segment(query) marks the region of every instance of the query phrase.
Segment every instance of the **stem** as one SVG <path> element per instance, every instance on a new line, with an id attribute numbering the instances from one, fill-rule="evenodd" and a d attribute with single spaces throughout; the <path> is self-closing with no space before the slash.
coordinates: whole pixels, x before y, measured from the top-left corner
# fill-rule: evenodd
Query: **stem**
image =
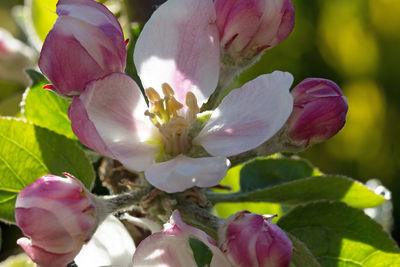
<path id="1" fill-rule="evenodd" d="M 204 194 L 207 198 L 210 201 L 214 203 L 231 203 L 244 202 L 249 201 L 249 200 L 246 193 L 239 192 L 231 193 L 219 193 L 209 192 L 205 192 Z M 255 200 L 251 200 L 251 202 L 260 202 L 256 200 Z"/>
<path id="2" fill-rule="evenodd" d="M 110 213 L 116 213 L 116 212 L 124 210 L 132 206 L 139 205 L 141 201 L 141 199 L 149 193 L 152 189 L 153 188 L 149 186 L 145 186 L 145 187 L 134 191 L 122 194 L 117 195 L 105 196 L 101 198 L 105 201 L 105 202 L 108 209 L 109 209 Z"/>
<path id="3" fill-rule="evenodd" d="M 185 221 L 186 222 L 203 230 L 209 235 L 213 238 L 217 240 L 217 235 L 218 229 L 224 220 L 224 219 L 215 216 L 211 214 L 208 209 L 202 208 L 197 205 L 193 203 L 185 202 L 179 202 L 177 207 Z"/>

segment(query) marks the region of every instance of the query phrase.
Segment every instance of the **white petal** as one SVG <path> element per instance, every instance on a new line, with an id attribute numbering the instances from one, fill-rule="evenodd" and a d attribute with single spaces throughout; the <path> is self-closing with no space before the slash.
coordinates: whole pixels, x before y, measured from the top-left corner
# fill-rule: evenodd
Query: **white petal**
<path id="1" fill-rule="evenodd" d="M 157 153 L 159 148 L 155 145 L 149 144 L 148 141 L 154 140 L 157 133 L 155 128 L 144 114 L 147 106 L 139 88 L 133 80 L 128 76 L 121 73 L 113 73 L 101 79 L 94 81 L 88 85 L 80 97 L 86 108 L 89 118 L 93 123 L 108 149 L 112 152 L 113 156 L 128 168 L 138 171 L 142 171 L 153 163 L 154 158 Z"/>
<path id="2" fill-rule="evenodd" d="M 164 231 L 151 235 L 141 242 L 136 251 L 133 258 L 133 263 L 135 267 L 197 267 L 189 242 L 190 237 L 198 239 L 202 242 L 212 251 L 213 255 L 211 263 L 211 267 L 229 267 L 231 266 L 222 252 L 218 247 L 216 242 L 203 231 L 192 226 L 185 224 L 182 220 L 178 211 L 176 209 L 170 218 L 170 222 L 164 225 Z"/>
<path id="3" fill-rule="evenodd" d="M 98 228 L 92 238 L 82 249 L 75 259 L 76 264 L 79 266 L 91 267 L 108 266 L 123 266 L 125 267 L 132 266 L 132 257 L 135 251 L 135 245 L 130 235 L 122 223 L 118 219 L 111 215 L 106 218 L 106 219 Z"/>
<path id="4" fill-rule="evenodd" d="M 254 148 L 262 144 L 274 135 L 284 124 L 288 118 L 293 108 L 293 100 L 289 90 L 293 80 L 292 74 L 285 72 L 276 71 L 270 74 L 262 75 L 251 81 L 245 84 L 242 88 L 233 90 L 229 95 L 225 97 L 217 109 L 213 112 L 209 121 L 198 135 L 194 138 L 193 143 L 204 147 L 211 155 L 218 156 L 230 156 L 238 154 Z"/>
<path id="5" fill-rule="evenodd" d="M 219 40 L 217 28 L 215 24 L 215 10 L 212 0 L 169 0 L 158 8 L 147 23 L 140 35 L 135 48 L 134 61 L 143 84 L 145 88 L 152 87 L 161 93 L 161 84 L 165 82 L 169 83 L 175 91 L 177 100 L 184 103 L 186 93 L 191 90 L 196 96 L 200 105 L 209 97 L 217 85 L 219 72 Z"/>
<path id="6" fill-rule="evenodd" d="M 209 187 L 217 185 L 225 175 L 231 163 L 225 158 L 212 157 L 200 158 L 193 158 L 187 157 L 181 154 L 171 160 L 153 165 L 149 168 L 145 170 L 145 174 L 146 178 L 151 184 L 159 189 L 169 193 L 180 192 L 195 186 L 202 187 Z"/>

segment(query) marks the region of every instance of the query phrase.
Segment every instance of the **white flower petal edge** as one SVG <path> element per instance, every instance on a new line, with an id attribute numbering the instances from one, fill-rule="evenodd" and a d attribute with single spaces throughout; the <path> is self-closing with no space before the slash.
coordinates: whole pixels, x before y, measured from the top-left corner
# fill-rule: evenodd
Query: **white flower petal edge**
<path id="1" fill-rule="evenodd" d="M 112 215 L 109 215 L 106 219 L 98 228 L 92 238 L 82 249 L 75 259 L 76 264 L 79 266 L 91 267 L 106 266 L 125 266 L 127 267 L 132 266 L 132 259 L 135 249 L 135 245 L 130 235 L 122 223 Z"/>
<path id="2" fill-rule="evenodd" d="M 214 157 L 192 158 L 180 154 L 176 157 L 168 161 L 154 164 L 152 166 L 145 170 L 146 179 L 153 185 L 159 189 L 169 193 L 180 192 L 195 186 L 204 187 L 209 187 L 217 185 L 225 175 L 231 163 L 225 158 Z"/>
<path id="3" fill-rule="evenodd" d="M 183 222 L 178 211 L 176 209 L 170 218 L 170 222 L 164 225 L 164 231 L 151 235 L 140 243 L 133 257 L 133 266 L 138 267 L 162 266 L 169 267 L 197 267 L 189 242 L 190 237 L 198 239 L 206 245 L 212 251 L 213 255 L 210 265 L 212 267 L 231 267 L 221 250 L 218 248 L 217 243 L 204 232 Z"/>
<path id="4" fill-rule="evenodd" d="M 79 97 L 86 108 L 89 120 L 92 121 L 98 133 L 113 156 L 128 168 L 138 171 L 143 171 L 154 162 L 154 159 L 159 150 L 158 146 L 147 143 L 147 141 L 156 139 L 157 134 L 156 129 L 150 122 L 144 113 L 147 108 L 144 98 L 139 88 L 136 84 L 129 76 L 119 73 L 113 73 L 109 75 L 89 83 L 84 92 Z"/>
<path id="5" fill-rule="evenodd" d="M 219 40 L 218 31 L 215 22 L 216 18 L 214 5 L 212 0 L 169 0 L 158 8 L 146 24 L 138 39 L 135 49 L 134 60 L 138 73 L 145 88 L 152 87 L 161 94 L 161 84 L 167 82 L 175 91 L 177 100 L 184 104 L 186 94 L 189 90 L 194 93 L 200 105 L 207 100 L 217 85 L 219 73 Z"/>
<path id="6" fill-rule="evenodd" d="M 293 108 L 293 99 L 289 91 L 293 78 L 291 74 L 287 72 L 276 71 L 270 74 L 262 75 L 244 85 L 239 89 L 232 90 L 223 100 L 216 110 L 213 112 L 209 121 L 201 131 L 193 140 L 193 144 L 202 145 L 211 155 L 226 156 L 230 156 L 238 154 L 254 148 L 262 144 L 274 135 L 284 124 L 288 118 Z"/>

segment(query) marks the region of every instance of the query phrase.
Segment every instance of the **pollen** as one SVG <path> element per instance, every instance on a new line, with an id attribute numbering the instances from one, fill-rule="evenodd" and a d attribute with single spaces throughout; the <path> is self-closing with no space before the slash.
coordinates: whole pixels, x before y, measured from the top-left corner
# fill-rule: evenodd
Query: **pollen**
<path id="1" fill-rule="evenodd" d="M 145 112 L 145 115 L 149 117 L 154 126 L 158 129 L 162 139 L 161 141 L 164 147 L 165 152 L 172 155 L 177 155 L 185 152 L 190 149 L 189 131 L 192 125 L 196 120 L 200 110 L 195 95 L 191 92 L 187 92 L 185 102 L 187 109 L 183 111 L 184 105 L 181 103 L 174 97 L 175 93 L 171 86 L 167 83 L 163 83 L 161 87 L 164 97 L 162 98 L 154 88 L 147 88 L 145 92 L 151 104 L 151 108 Z"/>

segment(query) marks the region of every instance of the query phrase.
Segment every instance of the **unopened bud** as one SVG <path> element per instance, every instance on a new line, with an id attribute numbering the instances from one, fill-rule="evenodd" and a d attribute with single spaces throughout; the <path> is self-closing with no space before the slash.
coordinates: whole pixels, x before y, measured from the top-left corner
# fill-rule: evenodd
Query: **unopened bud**
<path id="1" fill-rule="evenodd" d="M 26 237 L 20 238 L 17 242 L 25 251 L 32 260 L 43 267 L 61 267 L 65 266 L 74 259 L 81 249 L 84 244 L 89 241 L 100 222 L 104 220 L 107 214 L 104 204 L 87 190 L 81 182 L 75 178 L 66 174 L 66 178 L 50 175 L 44 176 L 38 179 L 32 184 L 26 187 L 18 194 L 15 206 L 15 216 L 17 224 Z"/>
<path id="2" fill-rule="evenodd" d="M 225 223 L 221 226 L 218 232 L 220 247 L 234 267 L 286 267 L 290 265 L 292 254 L 292 243 L 283 230 L 276 225 L 270 222 L 269 219 L 262 215 L 250 213 L 249 211 L 241 211 L 229 217 Z"/>
<path id="3" fill-rule="evenodd" d="M 124 72 L 126 64 L 126 48 L 123 33 L 120 24 L 113 14 L 102 4 L 92 0 L 58 0 L 56 12 L 59 17 L 44 42 L 39 61 L 39 68 L 53 84 L 57 93 L 67 95 L 77 95 L 84 90 L 87 83 L 91 81 L 105 76 L 114 72 Z"/>
<path id="4" fill-rule="evenodd" d="M 220 39 L 222 51 L 222 59 L 223 63 L 238 65 L 242 67 L 250 62 L 264 50 L 274 47 L 288 37 L 294 26 L 294 8 L 290 0 L 216 0 L 215 3 L 217 18 L 217 26 L 220 33 Z M 232 62 L 224 62 L 224 60 L 230 61 Z"/>
<path id="5" fill-rule="evenodd" d="M 286 124 L 286 133 L 289 143 L 298 147 L 307 147 L 313 144 L 325 141 L 335 135 L 345 124 L 348 107 L 347 101 L 340 89 L 335 83 L 329 80 L 317 78 L 308 78 L 299 83 L 291 92 L 294 99 L 294 105 L 292 113 Z"/>

